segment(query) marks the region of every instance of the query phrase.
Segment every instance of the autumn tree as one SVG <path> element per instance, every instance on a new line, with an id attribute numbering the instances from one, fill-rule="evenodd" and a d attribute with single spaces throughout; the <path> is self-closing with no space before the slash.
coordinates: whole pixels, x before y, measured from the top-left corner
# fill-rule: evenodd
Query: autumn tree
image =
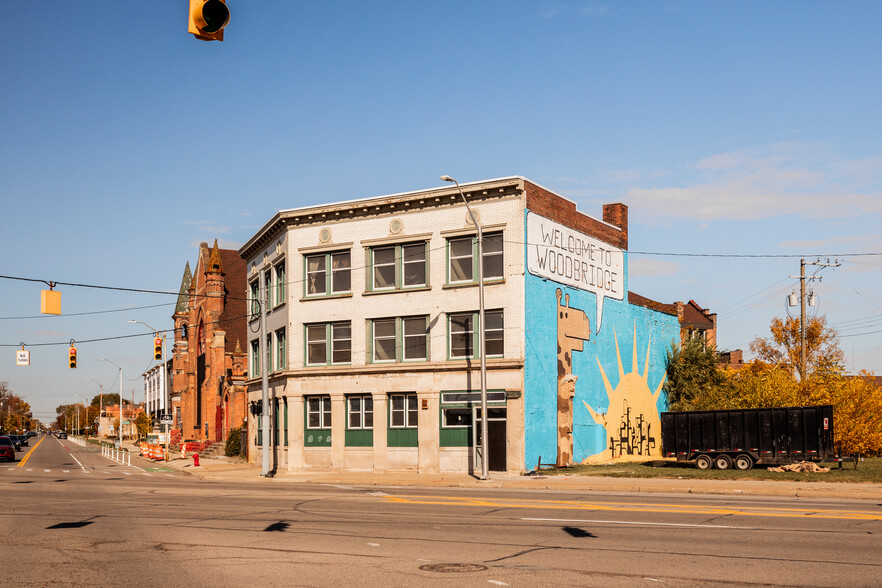
<path id="1" fill-rule="evenodd" d="M 836 332 L 826 325 L 826 317 L 821 316 L 809 320 L 806 324 L 805 336 L 806 346 L 806 366 L 801 366 L 801 339 L 800 318 L 788 317 L 784 320 L 775 317 L 770 325 L 771 337 L 767 339 L 757 337 L 750 345 L 750 350 L 762 361 L 783 369 L 793 377 L 798 373 L 801 380 L 805 380 L 815 372 L 829 371 L 841 365 L 843 358 Z"/>
<path id="2" fill-rule="evenodd" d="M 137 416 L 134 421 L 140 439 L 146 437 L 152 428 L 152 420 L 150 416 L 144 412 L 140 412 Z"/>

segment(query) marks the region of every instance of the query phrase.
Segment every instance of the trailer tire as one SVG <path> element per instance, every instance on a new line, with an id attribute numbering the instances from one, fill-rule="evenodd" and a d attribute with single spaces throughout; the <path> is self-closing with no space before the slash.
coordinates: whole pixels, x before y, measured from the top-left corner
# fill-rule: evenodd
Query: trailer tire
<path id="1" fill-rule="evenodd" d="M 744 471 L 752 469 L 754 462 L 751 456 L 746 454 L 741 454 L 736 457 L 734 461 L 734 465 L 735 469 Z"/>
<path id="2" fill-rule="evenodd" d="M 710 469 L 713 465 L 713 460 L 708 454 L 702 454 L 697 457 L 695 463 L 696 468 L 700 470 L 706 470 Z"/>
<path id="3" fill-rule="evenodd" d="M 732 458 L 726 454 L 721 454 L 715 457 L 714 464 L 716 469 L 723 470 L 727 470 L 732 468 L 733 462 Z"/>

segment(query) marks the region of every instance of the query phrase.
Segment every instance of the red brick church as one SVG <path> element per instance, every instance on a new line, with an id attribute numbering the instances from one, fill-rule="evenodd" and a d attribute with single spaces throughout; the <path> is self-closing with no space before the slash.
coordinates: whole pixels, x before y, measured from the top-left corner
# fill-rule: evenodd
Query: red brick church
<path id="1" fill-rule="evenodd" d="M 172 403 L 175 419 L 174 427 L 180 431 L 183 440 L 219 442 L 225 440 L 230 430 L 241 426 L 246 415 L 245 387 L 247 356 L 241 347 L 246 341 L 246 265 L 236 250 L 219 249 L 216 239 L 212 248 L 203 242 L 200 246 L 194 273 L 187 262 L 174 315 L 175 335 L 172 375 Z"/>

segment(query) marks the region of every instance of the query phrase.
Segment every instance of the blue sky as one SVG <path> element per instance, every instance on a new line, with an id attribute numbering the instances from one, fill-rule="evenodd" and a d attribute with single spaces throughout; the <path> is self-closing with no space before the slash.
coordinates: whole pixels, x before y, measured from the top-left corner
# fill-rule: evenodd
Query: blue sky
<path id="1" fill-rule="evenodd" d="M 877 2 L 450 2 L 229 1 L 232 17 L 223 43 L 198 41 L 186 32 L 187 0 L 158 0 L 143 6 L 111 0 L 0 3 L 0 193 L 3 203 L 0 275 L 176 292 L 186 261 L 193 262 L 201 240 L 236 249 L 280 209 L 429 188 L 445 173 L 463 182 L 520 174 L 577 202 L 581 211 L 600 217 L 602 203 L 625 202 L 630 208 L 630 251 L 795 257 L 697 257 L 631 254 L 630 289 L 663 302 L 693 299 L 719 314 L 719 348 L 746 348 L 756 335 L 767 336 L 770 319 L 785 314 L 784 298 L 796 285 L 800 256 L 882 252 L 882 146 L 881 4 Z M 124 367 L 123 394 L 142 399 L 140 374 L 152 365 L 150 336 L 112 339 L 148 331 L 133 320 L 170 328 L 174 297 L 63 287 L 63 317 L 39 316 L 39 283 L 0 279 L 0 379 L 31 403 L 37 417 L 49 422 L 57 405 L 91 397 L 99 388 L 89 378 L 118 391 L 117 370 L 103 356 Z M 840 328 L 848 368 L 882 370 L 882 256 L 843 257 L 841 267 L 822 270 L 823 281 L 811 285 L 830 324 Z M 66 368 L 66 341 L 112 338 L 79 346 L 79 369 Z M 20 341 L 31 350 L 31 367 L 18 367 L 13 360 Z"/>

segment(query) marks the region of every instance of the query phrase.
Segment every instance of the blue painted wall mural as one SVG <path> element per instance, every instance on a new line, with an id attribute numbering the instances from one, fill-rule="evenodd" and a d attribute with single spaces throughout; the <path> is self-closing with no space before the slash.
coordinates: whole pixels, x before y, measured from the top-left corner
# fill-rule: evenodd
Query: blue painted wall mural
<path id="1" fill-rule="evenodd" d="M 661 455 L 659 414 L 665 407 L 664 393 L 665 356 L 672 340 L 679 336 L 678 317 L 627 303 L 627 252 L 527 211 L 525 221 L 527 229 L 525 400 L 525 468 L 531 470 L 541 463 L 562 465 Z"/>

